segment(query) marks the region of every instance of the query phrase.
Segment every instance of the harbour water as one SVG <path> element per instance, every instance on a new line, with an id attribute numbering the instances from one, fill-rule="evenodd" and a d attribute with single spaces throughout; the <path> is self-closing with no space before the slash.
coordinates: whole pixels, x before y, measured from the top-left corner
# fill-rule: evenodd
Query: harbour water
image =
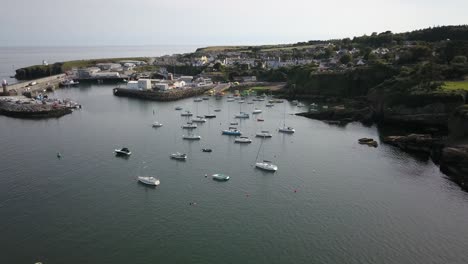
<path id="1" fill-rule="evenodd" d="M 0 263 L 174 263 L 468 263 L 468 231 L 465 227 L 468 216 L 468 195 L 441 173 L 436 165 L 383 144 L 376 148 L 359 145 L 356 139 L 364 137 L 379 138 L 378 128 L 355 124 L 339 127 L 289 114 L 302 110 L 286 102 L 267 109 L 264 101 L 252 105 L 213 99 L 195 103 L 192 98 L 174 102 L 153 102 L 112 96 L 112 85 L 82 85 L 78 87 L 58 90 L 50 96 L 75 99 L 84 108 L 59 119 L 37 120 L 23 120 L 0 116 L 0 145 L 4 151 L 0 163 Z M 202 137 L 201 141 L 191 142 L 182 140 L 184 118 L 174 109 L 178 105 L 199 115 L 214 113 L 218 116 L 200 125 L 194 132 Z M 266 122 L 257 122 L 255 117 L 239 121 L 238 129 L 254 140 L 251 144 L 235 144 L 233 137 L 220 135 L 240 110 L 251 113 L 255 106 L 265 111 L 260 116 Z M 253 167 L 257 158 L 271 160 L 280 167 L 276 173 L 263 172 Z M 136 182 L 137 175 L 156 176 L 162 184 L 156 188 L 149 188 Z M 297 129 L 294 135 L 279 134 L 277 129 L 282 123 L 286 112 L 286 124 Z M 113 150 L 125 146 L 134 153 L 127 159 L 115 157 Z M 261 140 L 253 137 L 259 130 L 270 130 L 274 137 L 264 140 L 260 151 Z M 171 160 L 168 155 L 177 151 L 188 154 L 186 162 Z M 226 182 L 218 182 L 205 175 L 223 173 L 232 177 Z M 163 127 L 151 128 L 153 121 L 164 123 Z M 212 148 L 213 153 L 203 153 L 201 148 Z M 56 157 L 57 151 L 62 154 L 61 160 Z"/>

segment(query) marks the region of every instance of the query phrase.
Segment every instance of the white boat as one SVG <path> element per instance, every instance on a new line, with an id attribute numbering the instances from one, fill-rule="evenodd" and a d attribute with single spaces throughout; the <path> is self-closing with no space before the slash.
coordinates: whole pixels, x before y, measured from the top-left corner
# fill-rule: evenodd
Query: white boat
<path id="1" fill-rule="evenodd" d="M 213 174 L 212 176 L 213 180 L 222 181 L 226 181 L 230 179 L 231 178 L 227 175 L 221 174 Z"/>
<path id="2" fill-rule="evenodd" d="M 244 103 L 246 101 L 242 100 L 239 100 L 238 103 Z"/>
<path id="3" fill-rule="evenodd" d="M 197 117 L 196 119 L 192 119 L 192 122 L 197 123 L 204 123 L 208 120 L 203 118 L 204 117 Z"/>
<path id="4" fill-rule="evenodd" d="M 171 153 L 170 158 L 178 160 L 186 160 L 187 158 L 187 154 L 184 154 L 177 152 L 172 154 Z"/>
<path id="5" fill-rule="evenodd" d="M 115 149 L 115 153 L 118 155 L 122 155 L 129 156 L 132 154 L 128 148 L 125 147 L 120 149 Z"/>
<path id="6" fill-rule="evenodd" d="M 258 114 L 262 113 L 262 110 L 260 109 L 253 109 L 255 110 L 251 113 L 254 114 Z"/>
<path id="7" fill-rule="evenodd" d="M 249 118 L 249 114 L 248 114 L 244 112 L 240 112 L 240 113 L 235 115 L 235 118 Z"/>
<path id="8" fill-rule="evenodd" d="M 193 116 L 193 114 L 189 111 L 185 111 L 185 112 L 180 115 L 182 116 Z"/>
<path id="9" fill-rule="evenodd" d="M 144 184 L 152 186 L 156 186 L 160 185 L 160 180 L 157 179 L 153 177 L 142 176 L 138 176 L 138 181 Z"/>
<path id="10" fill-rule="evenodd" d="M 197 125 L 192 123 L 189 123 L 185 124 L 181 127 L 184 129 L 196 129 L 197 127 Z"/>
<path id="11" fill-rule="evenodd" d="M 260 162 L 256 162 L 255 166 L 260 169 L 268 171 L 270 171 L 274 172 L 278 170 L 278 169 L 277 165 L 272 164 L 271 161 L 263 160 L 265 161 Z"/>
<path id="12" fill-rule="evenodd" d="M 228 97 L 227 102 L 233 102 L 235 100 L 233 98 L 229 98 Z"/>
<path id="13" fill-rule="evenodd" d="M 162 127 L 163 125 L 163 124 L 158 122 L 154 122 L 152 125 L 152 127 L 157 128 L 158 127 Z"/>
<path id="14" fill-rule="evenodd" d="M 174 110 L 182 110 L 183 108 L 179 106 L 174 108 L 176 109 Z"/>
<path id="15" fill-rule="evenodd" d="M 291 134 L 295 132 L 295 129 L 291 127 L 284 126 L 280 128 L 279 129 L 278 131 L 283 133 L 287 133 Z"/>
<path id="16" fill-rule="evenodd" d="M 235 143 L 250 143 L 253 141 L 247 137 L 238 137 L 236 138 L 235 139 Z"/>
<path id="17" fill-rule="evenodd" d="M 272 135 L 269 131 L 263 130 L 263 131 L 256 133 L 256 137 L 268 138 L 272 137 Z"/>
<path id="18" fill-rule="evenodd" d="M 194 102 L 201 102 L 204 100 L 201 98 L 196 98 L 195 97 Z"/>
<path id="19" fill-rule="evenodd" d="M 183 139 L 188 140 L 200 140 L 201 138 L 201 136 L 197 135 L 183 135 Z"/>

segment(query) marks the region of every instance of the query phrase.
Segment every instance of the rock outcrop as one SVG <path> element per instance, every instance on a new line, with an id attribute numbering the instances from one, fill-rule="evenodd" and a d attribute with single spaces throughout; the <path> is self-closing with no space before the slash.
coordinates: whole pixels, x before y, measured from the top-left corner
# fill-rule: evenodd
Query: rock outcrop
<path id="1" fill-rule="evenodd" d="M 422 152 L 429 154 L 431 154 L 432 150 L 436 144 L 440 143 L 442 139 L 434 138 L 429 134 L 411 134 L 406 136 L 390 136 L 383 138 L 383 142 L 391 145 L 396 146 L 405 151 L 409 151 Z"/>
<path id="2" fill-rule="evenodd" d="M 441 171 L 447 174 L 453 178 L 455 182 L 461 185 L 464 189 L 468 189 L 468 144 L 464 145 L 460 145 L 452 146 L 445 147 L 442 151 L 440 162 L 440 167 Z"/>

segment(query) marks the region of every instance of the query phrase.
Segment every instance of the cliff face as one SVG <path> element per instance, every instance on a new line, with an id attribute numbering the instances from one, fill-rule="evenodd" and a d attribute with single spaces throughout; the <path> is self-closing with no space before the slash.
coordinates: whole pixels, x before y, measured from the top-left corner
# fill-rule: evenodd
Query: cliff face
<path id="1" fill-rule="evenodd" d="M 393 94 L 379 90 L 374 90 L 367 96 L 370 102 L 376 119 L 384 123 L 392 123 L 447 127 L 449 118 L 456 108 L 465 103 L 465 95 L 461 93 L 439 93 L 409 94 L 397 93 Z"/>

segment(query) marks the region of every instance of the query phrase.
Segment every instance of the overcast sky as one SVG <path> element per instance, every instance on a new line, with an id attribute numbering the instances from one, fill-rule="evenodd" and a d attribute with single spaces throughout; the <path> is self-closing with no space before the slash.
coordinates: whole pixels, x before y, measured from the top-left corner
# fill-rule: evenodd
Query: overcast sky
<path id="1" fill-rule="evenodd" d="M 305 0 L 237 0 L 231 1 L 213 0 L 0 0 L 0 46 L 43 46 L 122 45 L 162 45 L 167 44 L 196 45 L 289 43 L 314 39 L 340 38 L 385 31 L 401 32 L 439 25 L 468 24 L 468 0 L 338 0 L 327 1 Z"/>

